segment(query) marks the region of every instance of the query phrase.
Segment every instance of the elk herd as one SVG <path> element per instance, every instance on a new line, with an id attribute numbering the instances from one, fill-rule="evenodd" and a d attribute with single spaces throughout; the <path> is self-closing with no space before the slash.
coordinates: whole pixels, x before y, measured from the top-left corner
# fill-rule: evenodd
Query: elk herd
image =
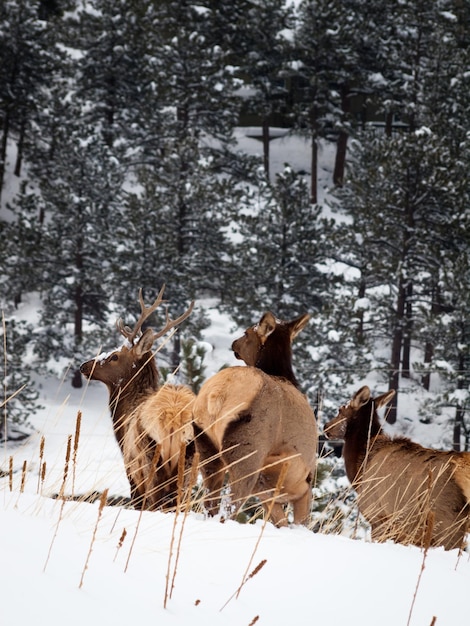
<path id="1" fill-rule="evenodd" d="M 261 503 L 265 516 L 278 526 L 287 526 L 289 505 L 293 524 L 309 524 L 318 455 L 318 432 L 316 416 L 295 378 L 292 361 L 292 342 L 308 323 L 310 316 L 305 314 L 289 322 L 278 320 L 270 311 L 231 345 L 233 354 L 245 364 L 224 368 L 205 381 L 197 395 L 187 386 L 162 382 L 156 364 L 154 347 L 156 340 L 175 330 L 192 313 L 194 302 L 174 321 L 166 314 L 166 324 L 157 332 L 147 325 L 148 319 L 163 302 L 164 285 L 153 304 L 147 307 L 140 290 L 141 315 L 132 329 L 119 320 L 117 326 L 125 341 L 118 349 L 98 355 L 81 365 L 81 372 L 86 379 L 104 382 L 109 392 L 109 407 L 116 439 L 122 455 L 130 488 L 131 503 L 136 509 L 171 511 L 179 505 L 182 487 L 196 468 L 202 479 L 204 508 L 211 516 L 219 513 L 224 494 L 229 493 L 231 515 L 234 519 L 250 499 L 255 498 Z M 325 439 L 344 441 L 343 455 L 346 474 L 357 495 L 358 509 L 370 524 L 373 541 L 392 540 L 421 547 L 442 546 L 446 549 L 463 548 L 470 525 L 470 452 L 441 451 L 423 447 L 404 437 L 391 437 L 384 432 L 377 410 L 389 403 L 395 394 L 392 390 L 374 398 L 368 386 L 362 386 L 324 427 Z"/>

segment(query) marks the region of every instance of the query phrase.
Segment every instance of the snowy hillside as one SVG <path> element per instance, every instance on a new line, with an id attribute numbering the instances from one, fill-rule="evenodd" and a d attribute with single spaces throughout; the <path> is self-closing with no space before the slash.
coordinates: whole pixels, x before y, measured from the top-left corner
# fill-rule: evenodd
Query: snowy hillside
<path id="1" fill-rule="evenodd" d="M 325 624 L 363 626 L 468 626 L 467 594 L 470 587 L 470 560 L 468 554 L 431 548 L 426 555 L 416 547 L 371 543 L 368 536 L 359 539 L 300 528 L 277 529 L 259 521 L 252 526 L 206 518 L 203 513 L 180 514 L 142 513 L 120 508 L 75 501 L 66 502 L 49 497 L 63 490 L 68 495 L 81 496 L 90 492 L 108 490 L 109 495 L 128 496 L 128 484 L 108 412 L 106 387 L 96 382 L 77 390 L 60 378 L 40 380 L 43 410 L 31 417 L 32 436 L 23 442 L 2 445 L 0 456 L 0 521 L 1 587 L 0 626 L 24 626 L 35 623 L 53 626 L 107 623 L 116 626 L 144 623 L 180 625 L 246 625 Z M 228 347 L 242 329 L 234 329 L 228 319 L 207 304 L 212 322 L 204 334 L 208 354 L 205 359 L 207 377 L 224 365 L 236 363 Z M 417 397 L 404 395 L 397 431 L 401 429 L 421 443 L 435 446 L 441 439 L 445 416 L 430 427 L 408 417 L 416 414 Z M 280 171 L 285 161 L 299 167 L 308 160 L 309 147 L 303 140 L 281 137 L 272 141 L 272 171 Z M 82 417 L 76 451 L 64 482 L 67 441 L 75 437 L 78 412 Z M 327 164 L 331 159 L 326 146 L 320 174 L 321 188 L 326 189 L 332 176 Z M 239 145 L 253 154 L 261 150 L 261 143 L 240 133 Z M 23 314 L 34 320 L 34 300 L 25 298 Z M 40 476 L 40 466 L 46 462 L 46 472 Z"/>
<path id="2" fill-rule="evenodd" d="M 56 380 L 43 381 L 42 401 L 46 408 L 32 419 L 36 433 L 20 445 L 3 447 L 1 454 L 1 468 L 6 471 L 12 457 L 14 472 L 11 485 L 7 470 L 0 483 L 2 501 L 0 509 L 2 567 L 0 576 L 2 625 L 19 626 L 34 623 L 55 626 L 105 622 L 117 626 L 151 621 L 160 624 L 276 625 L 310 623 L 367 626 L 431 626 L 464 626 L 468 625 L 467 594 L 470 582 L 470 562 L 468 554 L 432 548 L 426 556 L 419 549 L 392 544 L 373 544 L 368 540 L 313 532 L 301 527 L 277 529 L 270 524 L 241 525 L 236 522 L 208 519 L 201 513 L 190 513 L 188 517 L 107 507 L 100 513 L 99 503 L 64 502 L 46 497 L 59 492 L 63 482 L 67 440 L 75 434 L 78 411 L 82 417 L 76 457 L 69 469 L 64 492 L 76 495 L 106 489 L 113 495 L 129 495 L 120 452 L 115 442 L 107 407 L 107 391 L 97 382 L 79 391 Z M 224 363 L 234 363 L 228 347 L 238 332 L 229 333 L 229 322 L 213 310 L 213 323 L 204 337 L 213 350 L 207 357 L 208 375 Z M 44 477 L 38 476 L 41 453 L 47 469 Z"/>

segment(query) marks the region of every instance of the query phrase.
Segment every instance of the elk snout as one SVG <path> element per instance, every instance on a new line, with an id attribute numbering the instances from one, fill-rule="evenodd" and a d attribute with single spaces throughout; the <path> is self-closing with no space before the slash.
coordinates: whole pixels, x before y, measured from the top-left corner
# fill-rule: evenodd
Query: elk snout
<path id="1" fill-rule="evenodd" d="M 82 363 L 80 367 L 80 371 L 85 377 L 89 378 L 93 370 L 94 364 L 94 360 L 93 360 Z"/>
<path id="2" fill-rule="evenodd" d="M 323 431 L 325 437 L 329 440 L 334 440 L 343 439 L 344 437 L 346 425 L 346 419 L 337 417 L 330 421 L 325 424 Z"/>
<path id="3" fill-rule="evenodd" d="M 235 358 L 241 360 L 242 358 L 240 355 L 240 354 L 237 349 L 237 344 L 238 340 L 236 340 L 232 343 L 231 348 L 232 352 L 233 351 Z"/>

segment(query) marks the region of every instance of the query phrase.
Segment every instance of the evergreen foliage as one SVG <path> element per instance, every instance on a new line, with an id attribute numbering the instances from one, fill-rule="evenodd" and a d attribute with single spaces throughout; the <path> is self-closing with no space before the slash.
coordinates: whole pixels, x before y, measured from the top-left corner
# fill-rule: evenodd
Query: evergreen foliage
<path id="1" fill-rule="evenodd" d="M 41 408 L 38 402 L 39 394 L 33 383 L 33 371 L 25 357 L 28 347 L 28 341 L 34 329 L 23 321 L 18 322 L 13 318 L 8 319 L 4 317 L 0 329 L 0 353 L 3 387 L 2 391 L 1 410 L 2 414 L 0 422 L 0 441 L 5 439 L 16 440 L 24 436 L 26 427 L 28 427 L 28 419 L 33 412 Z"/>
<path id="2" fill-rule="evenodd" d="M 170 315 L 178 316 L 193 298 L 215 297 L 242 327 L 253 324 L 266 309 L 286 320 L 308 311 L 313 320 L 295 342 L 297 374 L 314 399 L 325 397 L 326 411 L 344 400 L 344 386 L 375 372 L 383 383 L 398 388 L 402 380 L 434 391 L 440 372 L 440 402 L 456 408 L 454 445 L 467 445 L 468 366 L 469 164 L 469 4 L 458 0 L 383 0 L 379 2 L 304 0 L 296 5 L 278 0 L 264 4 L 251 0 L 217 1 L 89 0 L 85 1 L 5 0 L 0 6 L 0 185 L 8 178 L 9 198 L 3 194 L 0 230 L 2 235 L 0 299 L 10 320 L 25 294 L 37 291 L 42 303 L 38 325 L 30 337 L 21 331 L 9 372 L 19 376 L 24 353 L 31 355 L 31 368 L 71 365 L 79 385 L 78 363 L 100 346 L 116 316 L 132 323 L 140 287 L 149 301 L 165 283 Z M 279 175 L 269 175 L 269 127 L 275 120 L 286 121 L 312 141 L 311 179 L 288 164 Z M 202 354 L 195 354 L 193 345 L 207 321 L 199 308 L 162 350 L 163 367 L 171 373 L 180 365 L 197 389 L 203 375 Z M 319 143 L 335 141 L 338 151 L 331 175 L 335 187 L 334 210 L 317 202 L 317 150 Z M 264 165 L 237 149 L 233 134 L 242 114 L 255 116 L 264 142 Z M 154 317 L 155 327 L 163 323 L 163 310 Z M 6 163 L 7 148 L 15 163 Z"/>

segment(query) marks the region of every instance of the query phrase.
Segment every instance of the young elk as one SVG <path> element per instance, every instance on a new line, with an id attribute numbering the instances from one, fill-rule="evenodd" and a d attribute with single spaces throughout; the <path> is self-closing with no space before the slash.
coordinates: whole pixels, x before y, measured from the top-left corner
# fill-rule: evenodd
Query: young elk
<path id="1" fill-rule="evenodd" d="M 470 520 L 470 452 L 440 451 L 424 447 L 404 437 L 392 438 L 383 432 L 376 410 L 388 404 L 395 394 L 393 389 L 373 399 L 369 387 L 363 386 L 355 394 L 347 405 L 340 407 L 338 415 L 325 425 L 325 435 L 330 439 L 344 439 L 343 454 L 347 476 L 357 493 L 359 509 L 371 525 L 373 539 L 379 541 L 390 539 L 405 544 L 413 544 L 421 547 L 442 546 L 446 549 L 460 548 L 463 544 Z"/>
<path id="2" fill-rule="evenodd" d="M 227 471 L 235 516 L 248 497 L 257 496 L 276 525 L 287 525 L 283 505 L 293 503 L 294 523 L 305 523 L 309 515 L 312 495 L 311 484 L 316 465 L 317 429 L 315 416 L 305 396 L 299 391 L 293 372 L 291 342 L 307 323 L 309 316 L 305 315 L 290 322 L 279 321 L 270 313 L 266 313 L 259 322 L 233 343 L 232 347 L 237 357 L 245 361 L 248 366 L 229 367 L 220 371 L 204 383 L 195 402 L 193 409 L 196 447 L 201 457 L 201 470 L 208 495 L 207 507 L 210 514 L 216 514 L 219 508 L 220 494 Z M 280 485 L 281 472 L 286 474 Z"/>
<path id="3" fill-rule="evenodd" d="M 120 319 L 116 325 L 126 341 L 121 347 L 107 354 L 102 354 L 82 364 L 80 370 L 87 379 L 100 381 L 107 385 L 109 393 L 109 404 L 115 435 L 123 456 L 130 487 L 132 504 L 136 507 L 152 510 L 170 508 L 174 505 L 177 487 L 176 483 L 180 450 L 184 441 L 186 445 L 186 460 L 188 464 L 194 452 L 192 421 L 193 392 L 187 386 L 167 384 L 161 386 L 152 348 L 155 341 L 188 317 L 192 311 L 194 303 L 176 320 L 171 320 L 167 314 L 165 327 L 156 333 L 150 327 L 142 331 L 142 325 L 161 303 L 165 286 L 163 286 L 154 303 L 148 308 L 144 302 L 141 289 L 139 295 L 141 314 L 133 329 L 126 327 Z"/>

